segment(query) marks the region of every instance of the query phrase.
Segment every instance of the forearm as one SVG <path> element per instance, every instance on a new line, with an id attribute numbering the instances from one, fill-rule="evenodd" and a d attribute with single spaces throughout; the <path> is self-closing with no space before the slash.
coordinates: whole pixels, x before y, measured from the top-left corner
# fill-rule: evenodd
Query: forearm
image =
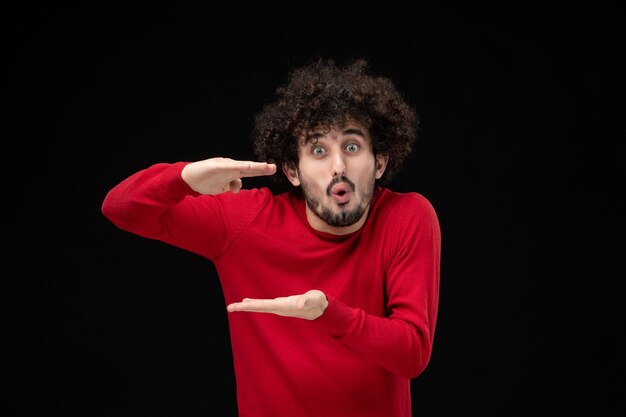
<path id="1" fill-rule="evenodd" d="M 144 170 L 137 172 L 124 180 L 109 191 L 104 200 L 101 209 L 104 216 L 121 229 L 148 237 L 156 238 L 163 233 L 164 225 L 164 218 L 167 214 L 169 208 L 177 203 L 186 196 L 194 193 L 181 178 L 180 173 L 185 163 L 180 162 L 173 164 L 156 164 Z"/>
<path id="2" fill-rule="evenodd" d="M 423 317 L 412 322 L 400 319 L 379 317 L 365 313 L 362 309 L 350 307 L 328 295 L 329 305 L 321 317 L 314 321 L 315 325 L 322 327 L 338 341 L 350 349 L 362 355 L 364 359 L 407 378 L 413 378 L 417 376 L 426 368 L 431 354 L 434 329 L 434 317 L 430 317 L 430 321 Z"/>

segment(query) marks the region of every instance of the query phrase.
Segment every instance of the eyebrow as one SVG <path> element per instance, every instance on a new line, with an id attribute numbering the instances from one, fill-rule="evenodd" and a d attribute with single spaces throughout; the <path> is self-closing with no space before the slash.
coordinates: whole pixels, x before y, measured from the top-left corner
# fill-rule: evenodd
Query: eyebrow
<path id="1" fill-rule="evenodd" d="M 319 138 L 325 137 L 325 134 L 319 131 L 313 131 L 315 132 L 308 133 L 304 141 L 304 143 L 316 142 Z M 355 128 L 349 128 L 342 131 L 342 135 L 355 135 L 359 136 L 364 139 L 366 137 L 362 130 Z"/>
<path id="2" fill-rule="evenodd" d="M 365 138 L 365 134 L 360 129 L 356 128 L 350 128 L 343 131 L 344 136 L 345 135 L 356 135 Z"/>

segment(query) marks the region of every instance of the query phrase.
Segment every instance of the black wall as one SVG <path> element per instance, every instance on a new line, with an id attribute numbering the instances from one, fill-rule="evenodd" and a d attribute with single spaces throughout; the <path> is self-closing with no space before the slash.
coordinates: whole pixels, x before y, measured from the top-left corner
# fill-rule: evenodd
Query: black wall
<path id="1" fill-rule="evenodd" d="M 512 5 L 444 5 L 438 2 L 376 6 L 364 4 L 345 12 L 330 4 L 302 4 L 303 10 L 216 6 L 209 2 L 159 4 L 88 2 L 81 6 L 5 6 L 4 47 L 10 108 L 5 112 L 5 239 L 8 336 L 12 348 L 8 416 L 236 416 L 235 389 L 224 301 L 213 265 L 198 256 L 117 230 L 101 215 L 100 206 L 107 191 L 124 177 L 153 163 L 203 159 L 214 155 L 255 160 L 249 140 L 253 115 L 292 69 L 320 55 L 342 61 L 365 56 L 375 71 L 390 77 L 418 111 L 422 124 L 416 150 L 391 188 L 422 193 L 433 203 L 440 217 L 443 238 L 440 311 L 433 356 L 427 370 L 413 382 L 414 416 L 473 416 L 564 415 L 574 411 L 599 416 L 624 415 L 623 239 L 619 237 L 624 215 L 623 193 L 624 139 L 622 8 L 615 5 L 572 6 L 568 3 L 534 2 Z M 267 180 L 249 180 L 245 186 L 275 186 Z"/>

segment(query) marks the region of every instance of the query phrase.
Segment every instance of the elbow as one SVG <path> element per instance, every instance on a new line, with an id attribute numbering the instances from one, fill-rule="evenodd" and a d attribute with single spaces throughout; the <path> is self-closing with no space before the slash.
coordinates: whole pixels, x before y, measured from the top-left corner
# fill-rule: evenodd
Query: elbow
<path id="1" fill-rule="evenodd" d="M 101 206 L 101 214 L 117 227 L 124 230 L 126 229 L 125 224 L 127 224 L 124 219 L 125 210 L 122 209 L 122 204 L 116 201 L 109 196 L 107 196 L 103 202 Z"/>
<path id="2" fill-rule="evenodd" d="M 412 338 L 411 348 L 409 351 L 409 358 L 407 361 L 408 366 L 406 368 L 403 376 L 410 379 L 418 377 L 426 368 L 428 365 L 431 357 L 432 349 L 432 339 L 429 335 L 419 331 L 417 331 Z"/>
<path id="3" fill-rule="evenodd" d="M 109 203 L 108 199 L 105 198 L 105 199 L 101 206 L 101 212 L 104 216 L 104 217 L 108 219 L 112 219 L 114 216 L 114 211 L 111 204 Z"/>
<path id="4" fill-rule="evenodd" d="M 405 377 L 411 379 L 418 377 L 426 368 L 429 362 L 429 356 L 423 358 L 419 358 L 413 361 L 406 374 Z"/>
<path id="5" fill-rule="evenodd" d="M 411 379 L 418 377 L 426 368 L 429 362 L 430 358 L 430 349 L 417 349 L 411 356 L 411 358 L 408 362 L 408 366 L 401 371 L 401 376 L 406 378 Z"/>
<path id="6" fill-rule="evenodd" d="M 118 212 L 115 208 L 115 204 L 112 203 L 108 197 L 107 196 L 101 206 L 101 212 L 104 216 L 106 218 L 117 226 L 119 221 L 118 218 L 117 214 Z"/>

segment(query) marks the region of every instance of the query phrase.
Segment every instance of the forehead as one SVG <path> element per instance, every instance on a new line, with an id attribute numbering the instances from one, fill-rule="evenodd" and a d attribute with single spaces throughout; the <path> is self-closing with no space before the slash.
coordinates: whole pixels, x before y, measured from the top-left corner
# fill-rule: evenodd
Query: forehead
<path id="1" fill-rule="evenodd" d="M 299 138 L 302 145 L 305 145 L 312 142 L 314 143 L 321 139 L 338 139 L 347 136 L 354 136 L 359 137 L 368 142 L 371 140 L 368 129 L 360 123 L 354 120 L 350 120 L 345 123 L 326 126 L 319 126 L 303 131 Z"/>

